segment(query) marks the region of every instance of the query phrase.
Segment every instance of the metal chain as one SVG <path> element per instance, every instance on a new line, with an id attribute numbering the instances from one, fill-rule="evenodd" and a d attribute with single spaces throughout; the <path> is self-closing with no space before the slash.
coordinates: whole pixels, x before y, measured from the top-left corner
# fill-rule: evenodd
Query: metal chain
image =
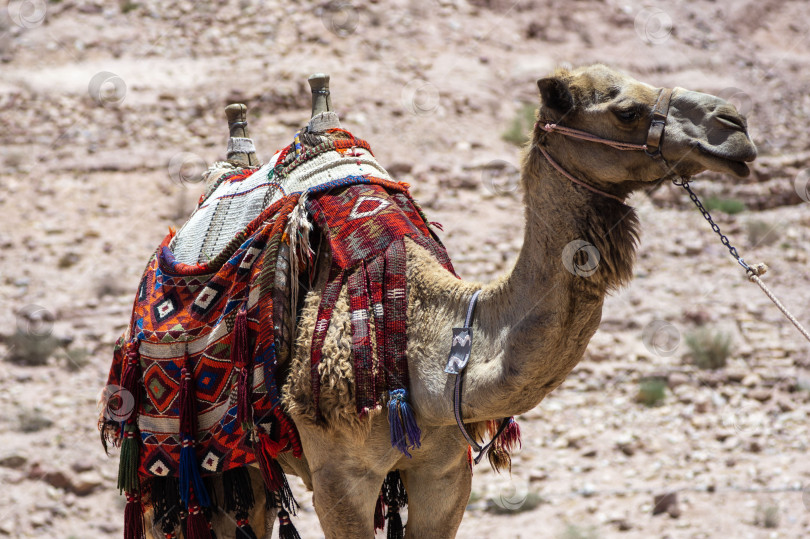
<path id="1" fill-rule="evenodd" d="M 727 247 L 730 253 L 745 270 L 750 281 L 758 285 L 765 294 L 806 339 L 810 342 L 810 333 L 789 311 L 770 290 L 759 277 L 767 267 L 762 264 L 752 268 L 741 258 L 736 249 L 730 243 L 727 237 L 721 233 L 719 227 L 714 221 L 697 196 L 690 188 L 688 178 L 682 177 L 680 179 L 676 178 L 672 180 L 675 185 L 683 187 L 688 193 L 691 199 L 700 211 L 705 219 L 709 222 L 713 231 L 718 234 L 723 245 Z"/>
<path id="2" fill-rule="evenodd" d="M 749 266 L 742 258 L 735 247 L 731 245 L 728 238 L 721 232 L 719 227 L 714 221 L 711 216 L 697 196 L 692 190 L 689 184 L 689 180 L 684 177 L 676 178 L 672 180 L 675 185 L 683 187 L 688 193 L 691 199 L 703 216 L 709 223 L 712 229 L 720 238 L 721 243 L 728 249 L 730 253 L 745 270 L 750 275 L 755 275 L 756 271 Z"/>

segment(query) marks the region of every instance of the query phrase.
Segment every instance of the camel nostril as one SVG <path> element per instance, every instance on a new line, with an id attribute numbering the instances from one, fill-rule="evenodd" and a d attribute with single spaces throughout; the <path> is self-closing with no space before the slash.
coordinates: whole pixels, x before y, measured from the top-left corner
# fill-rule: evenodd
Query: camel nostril
<path id="1" fill-rule="evenodd" d="M 747 127 L 745 120 L 739 116 L 734 116 L 726 114 L 719 114 L 715 117 L 717 121 L 725 126 L 735 130 L 746 131 Z"/>

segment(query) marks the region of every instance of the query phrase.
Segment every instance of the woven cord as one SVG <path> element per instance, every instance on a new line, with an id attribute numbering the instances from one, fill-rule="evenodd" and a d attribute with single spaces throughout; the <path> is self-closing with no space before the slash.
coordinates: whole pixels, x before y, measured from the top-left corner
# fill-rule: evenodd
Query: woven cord
<path id="1" fill-rule="evenodd" d="M 809 342 L 810 340 L 810 333 L 802 325 L 788 310 L 774 294 L 770 290 L 764 283 L 759 276 L 753 273 L 749 273 L 749 280 L 757 284 L 767 296 L 785 316 L 799 331 Z"/>
<path id="2" fill-rule="evenodd" d="M 584 131 L 563 126 L 560 126 L 554 123 L 547 122 L 540 125 L 543 130 L 550 133 L 555 131 L 561 134 L 571 137 L 607 145 L 616 149 L 625 151 L 636 150 L 647 150 L 647 144 L 637 144 L 611 140 L 600 137 Z"/>
<path id="3" fill-rule="evenodd" d="M 600 195 L 613 199 L 623 204 L 625 201 L 621 198 L 601 190 L 586 183 L 578 179 L 569 173 L 551 157 L 545 149 L 538 144 L 537 147 L 549 163 L 561 174 L 572 182 Z"/>

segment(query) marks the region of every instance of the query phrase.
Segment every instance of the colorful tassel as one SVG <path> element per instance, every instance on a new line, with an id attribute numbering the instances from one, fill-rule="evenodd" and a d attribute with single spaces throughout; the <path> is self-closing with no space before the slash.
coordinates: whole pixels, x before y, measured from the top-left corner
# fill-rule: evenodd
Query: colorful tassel
<path id="1" fill-rule="evenodd" d="M 144 539 L 143 511 L 140 497 L 137 492 L 133 493 L 127 492 L 126 496 L 127 500 L 124 517 L 125 521 L 124 526 L 124 539 Z"/>
<path id="2" fill-rule="evenodd" d="M 385 525 L 385 508 L 382 493 L 378 497 L 375 508 L 374 517 L 374 524 L 375 532 L 384 529 Z"/>
<path id="3" fill-rule="evenodd" d="M 201 506 L 210 506 L 210 499 L 199 470 L 194 447 L 195 443 L 193 439 L 188 437 L 184 437 L 180 453 L 179 470 L 179 476 L 180 496 L 185 505 L 189 505 L 192 492 L 196 495 Z"/>
<path id="4" fill-rule="evenodd" d="M 404 539 L 404 528 L 399 511 L 399 507 L 395 506 L 389 506 L 387 517 L 387 539 Z"/>
<path id="5" fill-rule="evenodd" d="M 212 511 L 210 507 L 203 507 L 202 511 L 208 526 L 210 539 L 217 539 L 217 536 L 213 527 L 212 520 Z M 215 507 L 218 504 L 214 503 Z M 213 485 L 210 486 L 213 488 Z"/>
<path id="6" fill-rule="evenodd" d="M 240 513 L 236 515 L 236 522 L 237 526 L 236 535 L 236 539 L 257 539 L 256 535 L 250 524 L 249 518 L 247 513 Z"/>
<path id="7" fill-rule="evenodd" d="M 288 512 L 281 508 L 278 513 L 279 527 L 279 539 L 301 539 L 296 529 L 292 523 Z"/>
<path id="8" fill-rule="evenodd" d="M 405 488 L 398 470 L 395 470 L 388 473 L 383 483 L 381 490 L 381 502 L 378 501 L 378 506 L 387 506 L 386 521 L 387 519 L 387 535 L 388 539 L 404 539 L 404 529 L 401 518 L 399 514 L 400 508 L 405 507 L 408 502 L 407 492 Z M 375 527 L 377 524 L 375 514 Z"/>
<path id="9" fill-rule="evenodd" d="M 124 428 L 123 440 L 121 444 L 117 485 L 120 492 L 125 491 L 130 493 L 139 492 L 139 487 L 138 471 L 139 463 L 139 442 L 137 434 L 138 430 L 134 423 L 128 423 Z"/>
<path id="10" fill-rule="evenodd" d="M 180 405 L 180 427 L 181 445 L 179 465 L 179 480 L 180 496 L 184 504 L 189 507 L 192 491 L 200 505 L 207 507 L 211 502 L 201 476 L 195 453 L 196 417 L 194 394 L 191 387 L 192 383 L 188 353 L 186 351 L 185 365 L 181 370 L 181 381 L 179 393 Z"/>
<path id="11" fill-rule="evenodd" d="M 188 511 L 181 507 L 179 513 L 180 523 L 180 527 L 183 531 L 187 530 L 188 516 Z"/>
<path id="12" fill-rule="evenodd" d="M 487 452 L 487 457 L 493 470 L 499 472 L 507 469 L 511 474 L 511 456 L 507 451 L 495 443 Z"/>
<path id="13" fill-rule="evenodd" d="M 408 457 L 412 456 L 407 450 L 421 447 L 421 431 L 417 425 L 413 410 L 407 400 L 407 393 L 405 389 L 396 389 L 389 392 L 388 413 L 391 441 L 393 447 L 395 447 Z"/>
<path id="14" fill-rule="evenodd" d="M 244 467 L 229 469 L 223 473 L 223 487 L 225 510 L 234 512 L 237 526 L 236 539 L 258 539 L 250 524 L 249 513 L 255 504 L 255 499 L 248 470 Z"/>
<path id="15" fill-rule="evenodd" d="M 500 436 L 499 445 L 508 452 L 512 451 L 517 447 L 522 447 L 521 433 L 519 425 L 515 419 L 511 417 L 507 426 L 501 434 Z"/>
<path id="16" fill-rule="evenodd" d="M 255 499 L 248 470 L 244 467 L 230 469 L 224 472 L 222 476 L 223 483 L 224 503 L 226 511 L 237 513 L 247 513 L 255 504 Z"/>
<path id="17" fill-rule="evenodd" d="M 186 528 L 185 539 L 213 539 L 211 536 L 211 529 L 208 521 L 202 511 L 201 507 L 195 504 L 189 507 L 188 516 L 186 520 Z"/>
<path id="18" fill-rule="evenodd" d="M 266 489 L 274 494 L 276 500 L 281 508 L 285 509 L 294 515 L 298 507 L 283 471 L 276 459 L 278 455 L 287 445 L 286 440 L 282 442 L 274 442 L 265 432 L 259 432 L 258 441 L 259 446 L 255 452 Z"/>
<path id="19" fill-rule="evenodd" d="M 231 352 L 231 361 L 239 370 L 237 389 L 237 420 L 242 424 L 244 429 L 248 430 L 252 420 L 251 408 L 250 404 L 252 395 L 250 384 L 250 376 L 252 368 L 252 356 L 249 350 L 249 343 L 246 305 L 243 306 L 236 315 L 233 332 L 233 340 Z"/>
<path id="20" fill-rule="evenodd" d="M 169 476 L 163 477 L 154 477 L 150 479 L 149 484 L 150 488 L 154 522 L 159 523 L 163 532 L 167 537 L 171 533 L 173 534 L 175 530 L 180 523 L 180 505 L 179 488 L 177 479 Z"/>
<path id="21" fill-rule="evenodd" d="M 383 483 L 381 490 L 381 497 L 385 505 L 395 505 L 398 507 L 405 507 L 408 503 L 408 495 L 398 469 L 388 473 Z"/>

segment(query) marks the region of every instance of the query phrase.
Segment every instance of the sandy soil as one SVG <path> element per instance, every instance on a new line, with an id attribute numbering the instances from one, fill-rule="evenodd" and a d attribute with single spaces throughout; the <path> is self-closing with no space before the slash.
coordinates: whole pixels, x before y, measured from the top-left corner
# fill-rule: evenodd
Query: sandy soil
<path id="1" fill-rule="evenodd" d="M 810 180 L 810 42 L 804 1 L 439 0 L 371 2 L 199 2 L 32 0 L 4 3 L 0 10 L 0 353 L 0 537 L 120 537 L 124 502 L 115 490 L 117 459 L 103 455 L 97 436 L 95 398 L 105 380 L 113 342 L 127 322 L 132 296 L 146 259 L 170 226 L 184 222 L 201 190 L 191 173 L 224 156 L 227 130 L 222 107 L 235 100 L 248 103 L 251 131 L 263 158 L 286 144 L 310 112 L 306 75 L 321 70 L 332 74 L 333 101 L 345 126 L 371 143 L 380 162 L 411 187 L 432 218 L 445 224 L 443 239 L 464 278 L 488 280 L 509 268 L 522 239 L 522 208 L 513 178 L 520 151 L 502 138 L 523 104 L 535 102 L 535 80 L 558 65 L 606 62 L 657 86 L 681 86 L 727 97 L 746 114 L 761 156 L 749 178 L 741 181 L 707 173 L 694 183 L 701 196 L 744 202 L 747 209 L 732 216 L 715 211 L 719 224 L 749 260 L 769 262 L 767 281 L 805 323 L 810 321 L 808 184 Z M 740 271 L 681 190 L 667 185 L 655 193 L 632 198 L 644 226 L 635 282 L 608 300 L 602 324 L 583 361 L 559 389 L 521 420 L 524 442 L 509 478 L 479 465 L 460 537 L 757 537 L 798 537 L 810 534 L 810 464 L 807 459 L 810 400 L 810 348 L 757 288 L 745 282 Z M 701 327 L 731 336 L 727 367 L 710 371 L 694 366 L 686 338 Z M 303 509 L 297 523 L 304 538 L 322 536 L 307 492 L 295 484 Z M 653 379 L 666 394 L 656 407 L 636 402 L 641 387 Z M 678 508 L 653 516 L 654 495 L 677 492 Z"/>

